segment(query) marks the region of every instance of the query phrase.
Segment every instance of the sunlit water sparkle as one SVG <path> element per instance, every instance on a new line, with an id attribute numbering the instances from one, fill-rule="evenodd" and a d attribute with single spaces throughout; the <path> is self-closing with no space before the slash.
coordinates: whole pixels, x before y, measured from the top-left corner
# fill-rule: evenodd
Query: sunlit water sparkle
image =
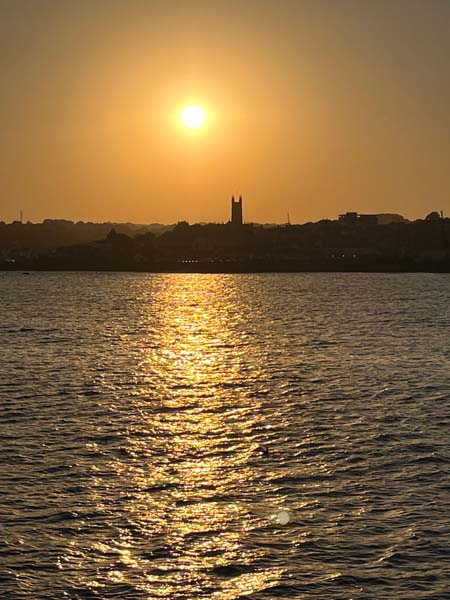
<path id="1" fill-rule="evenodd" d="M 69 273 L 0 273 L 0 466 L 0 599 L 89 598 L 207 600 L 298 598 L 303 599 L 450 599 L 449 365 L 450 279 L 447 275 L 332 274 L 172 275 Z"/>

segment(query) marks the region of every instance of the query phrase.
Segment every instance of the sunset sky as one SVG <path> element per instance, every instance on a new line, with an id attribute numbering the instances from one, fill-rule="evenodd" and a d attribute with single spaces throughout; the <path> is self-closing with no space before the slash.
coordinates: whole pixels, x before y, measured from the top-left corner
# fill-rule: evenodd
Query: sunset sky
<path id="1" fill-rule="evenodd" d="M 227 221 L 231 194 L 244 195 L 244 220 L 260 222 L 285 222 L 288 211 L 293 222 L 335 218 L 338 213 L 353 210 L 364 213 L 397 212 L 416 219 L 435 209 L 450 213 L 450 2 L 441 0 L 0 0 L 0 181 L 0 219 L 10 221 L 23 209 L 25 220 L 39 221 L 45 218 L 103 221 L 164 222 Z M 192 105 L 203 108 L 206 122 L 196 130 L 185 126 L 180 117 L 181 110 Z"/>

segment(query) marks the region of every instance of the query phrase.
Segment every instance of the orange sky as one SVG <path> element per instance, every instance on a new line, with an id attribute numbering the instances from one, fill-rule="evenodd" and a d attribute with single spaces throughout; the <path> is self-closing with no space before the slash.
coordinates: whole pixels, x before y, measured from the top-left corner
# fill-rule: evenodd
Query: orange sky
<path id="1" fill-rule="evenodd" d="M 3 0 L 0 4 L 0 175 L 1 181 L 0 220 L 16 220 L 22 207 L 25 219 L 66 218 L 75 220 L 153 222 L 227 221 L 231 194 L 243 194 L 245 220 L 261 222 L 284 222 L 288 211 L 293 222 L 334 218 L 342 211 L 397 212 L 416 219 L 435 209 L 450 213 L 450 40 L 450 3 L 434 0 L 256 0 L 162 1 L 150 0 Z M 197 102 L 206 107 L 208 124 L 194 135 L 180 125 L 177 116 L 184 105 Z"/>

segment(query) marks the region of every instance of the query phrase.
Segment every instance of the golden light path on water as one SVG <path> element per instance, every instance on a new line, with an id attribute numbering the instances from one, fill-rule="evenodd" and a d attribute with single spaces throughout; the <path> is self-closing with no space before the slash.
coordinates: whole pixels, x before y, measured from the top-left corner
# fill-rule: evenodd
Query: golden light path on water
<path id="1" fill-rule="evenodd" d="M 121 420 L 125 411 L 129 414 L 130 423 L 122 457 L 115 458 L 108 469 L 116 472 L 121 480 L 118 492 L 123 500 L 122 512 L 130 526 L 120 528 L 108 551 L 104 543 L 96 547 L 104 554 L 119 552 L 119 568 L 109 568 L 108 579 L 115 584 L 133 581 L 135 571 L 137 588 L 148 593 L 150 598 L 209 598 L 231 600 L 275 585 L 285 569 L 278 567 L 264 568 L 264 553 L 262 549 L 245 543 L 252 531 L 273 525 L 271 512 L 283 499 L 266 496 L 264 477 L 256 463 L 265 461 L 259 449 L 265 426 L 257 393 L 249 395 L 245 390 L 249 382 L 262 382 L 262 358 L 246 326 L 247 308 L 242 305 L 236 279 L 189 276 L 181 278 L 175 276 L 162 279 L 159 286 L 140 297 L 141 327 L 145 333 L 135 350 L 136 366 L 130 404 L 120 406 L 120 397 L 115 402 Z M 109 510 L 103 499 L 104 477 L 99 477 L 96 503 Z M 92 589 L 97 585 L 95 580 L 87 583 Z M 132 337 L 123 344 L 135 344 Z M 252 566 L 259 559 L 261 563 L 256 569 Z"/>

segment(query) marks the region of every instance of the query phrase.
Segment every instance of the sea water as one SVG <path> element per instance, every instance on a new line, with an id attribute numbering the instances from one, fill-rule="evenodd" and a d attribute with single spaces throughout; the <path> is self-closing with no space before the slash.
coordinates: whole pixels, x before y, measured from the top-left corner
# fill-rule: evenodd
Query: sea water
<path id="1" fill-rule="evenodd" d="M 0 599 L 83 599 L 264 600 L 282 598 L 329 600 L 450 599 L 450 306 L 450 275 L 425 274 L 245 274 L 233 275 L 90 273 L 0 273 Z"/>

